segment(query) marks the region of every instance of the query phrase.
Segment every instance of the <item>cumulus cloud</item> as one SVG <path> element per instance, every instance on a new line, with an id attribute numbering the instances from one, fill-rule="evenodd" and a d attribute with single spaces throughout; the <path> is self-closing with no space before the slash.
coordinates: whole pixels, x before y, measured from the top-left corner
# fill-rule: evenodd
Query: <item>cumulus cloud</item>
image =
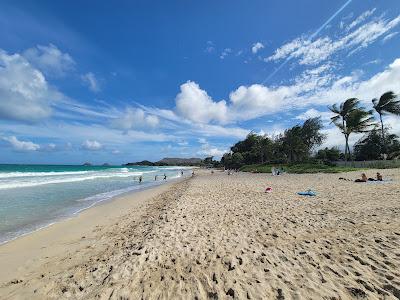
<path id="1" fill-rule="evenodd" d="M 300 37 L 295 39 L 290 42 L 285 44 L 276 50 L 274 54 L 265 59 L 267 61 L 279 61 L 285 59 L 298 59 L 299 64 L 306 65 L 314 65 L 327 60 L 340 50 L 349 50 L 351 54 L 361 49 L 366 47 L 388 33 L 400 23 L 400 15 L 392 19 L 384 19 L 381 17 L 359 26 L 360 21 L 350 28 L 350 31 L 338 38 L 334 39 L 328 36 L 319 38 L 313 41 L 306 37 Z M 371 15 L 366 14 L 363 18 L 364 19 Z"/>
<path id="2" fill-rule="evenodd" d="M 360 73 L 355 72 L 346 76 L 333 75 L 330 71 L 332 67 L 328 64 L 314 69 L 308 70 L 298 77 L 293 84 L 270 87 L 259 84 L 255 84 L 248 86 L 241 86 L 230 93 L 228 102 L 224 101 L 215 101 L 208 95 L 206 91 L 201 89 L 197 83 L 189 81 L 181 86 L 181 90 L 176 99 L 176 113 L 182 117 L 196 124 L 198 130 L 207 128 L 213 122 L 221 124 L 226 124 L 253 119 L 259 117 L 295 109 L 304 109 L 324 105 L 330 105 L 344 100 L 351 97 L 357 97 L 366 104 L 370 105 L 371 99 L 379 96 L 390 89 L 398 93 L 400 89 L 398 82 L 400 82 L 400 58 L 397 59 L 384 70 L 367 79 L 361 79 Z M 317 112 L 310 109 L 307 115 Z M 323 112 L 322 117 L 328 117 Z M 299 117 L 305 118 L 306 114 Z M 217 130 L 221 128 L 212 128 Z"/>
<path id="3" fill-rule="evenodd" d="M 198 152 L 197 150 L 197 155 L 206 156 L 212 156 L 218 158 L 222 157 L 225 152 L 226 154 L 227 150 L 217 148 L 217 147 L 212 146 L 204 139 L 199 139 L 199 143 L 201 144 L 201 148 Z"/>
<path id="4" fill-rule="evenodd" d="M 0 48 L 0 119 L 5 119 L 29 122 L 36 122 L 41 120 L 50 116 L 52 112 L 52 105 L 63 96 L 49 85 L 42 72 L 35 68 L 20 54 L 14 54 L 10 55 Z"/>
<path id="5" fill-rule="evenodd" d="M 82 82 L 93 92 L 99 92 L 100 90 L 100 86 L 98 81 L 95 76 L 92 72 L 89 72 L 81 76 Z"/>
<path id="6" fill-rule="evenodd" d="M 271 114 L 282 109 L 282 101 L 288 96 L 292 95 L 292 91 L 286 87 L 280 87 L 275 89 L 271 89 L 266 86 L 258 84 L 254 84 L 249 86 L 240 86 L 234 91 L 230 93 L 229 98 L 230 100 L 231 118 L 237 120 L 246 120 L 255 118 L 267 114 Z"/>
<path id="7" fill-rule="evenodd" d="M 103 147 L 103 145 L 97 141 L 95 140 L 86 140 L 86 141 L 82 143 L 82 148 L 86 150 L 93 151 L 101 150 Z"/>
<path id="8" fill-rule="evenodd" d="M 37 45 L 36 47 L 30 48 L 23 52 L 23 56 L 36 68 L 48 75 L 59 77 L 64 75 L 75 67 L 75 62 L 69 54 L 61 52 L 57 47 L 52 44 L 48 46 Z"/>
<path id="9" fill-rule="evenodd" d="M 264 46 L 261 42 L 257 42 L 255 43 L 254 43 L 251 49 L 253 54 L 255 54 L 260 50 L 264 48 Z"/>
<path id="10" fill-rule="evenodd" d="M 138 108 L 134 108 L 128 107 L 125 111 L 121 113 L 115 118 L 111 122 L 112 126 L 118 129 L 127 130 L 135 128 L 156 128 L 159 124 L 159 118 L 155 115 L 150 114 L 146 113 L 143 109 Z"/>
<path id="11" fill-rule="evenodd" d="M 180 86 L 180 93 L 176 97 L 176 109 L 180 115 L 189 120 L 200 123 L 208 123 L 212 121 L 216 121 L 222 123 L 226 121 L 227 108 L 224 100 L 216 102 L 207 94 L 207 92 L 201 89 L 198 84 L 192 81 L 188 81 Z"/>
<path id="12" fill-rule="evenodd" d="M 15 136 L 12 136 L 8 137 L 3 137 L 3 140 L 9 142 L 9 143 L 12 147 L 14 150 L 23 152 L 36 151 L 40 149 L 40 145 L 34 143 L 30 141 L 22 141 L 18 140 Z"/>

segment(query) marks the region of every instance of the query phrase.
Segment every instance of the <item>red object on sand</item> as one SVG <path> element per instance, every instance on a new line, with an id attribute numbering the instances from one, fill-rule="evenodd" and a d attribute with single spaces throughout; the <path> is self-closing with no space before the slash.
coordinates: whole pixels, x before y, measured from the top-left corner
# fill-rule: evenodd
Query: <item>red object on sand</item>
<path id="1" fill-rule="evenodd" d="M 272 192 L 272 188 L 271 187 L 267 187 L 265 191 L 267 193 L 268 193 Z"/>

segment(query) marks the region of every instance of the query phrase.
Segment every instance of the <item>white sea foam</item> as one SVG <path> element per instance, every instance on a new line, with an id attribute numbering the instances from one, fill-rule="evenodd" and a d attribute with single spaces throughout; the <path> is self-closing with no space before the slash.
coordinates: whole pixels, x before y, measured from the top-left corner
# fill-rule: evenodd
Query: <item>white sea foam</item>
<path id="1" fill-rule="evenodd" d="M 0 179 L 3 178 L 25 177 L 34 177 L 53 176 L 74 175 L 79 175 L 88 174 L 96 172 L 97 171 L 74 171 L 72 172 L 6 172 L 0 172 Z"/>
<path id="2" fill-rule="evenodd" d="M 49 178 L 45 176 L 40 178 L 36 178 L 24 180 L 20 179 L 21 180 L 0 180 L 0 189 L 6 189 L 27 187 L 31 187 L 50 184 L 68 183 L 99 179 L 110 178 L 122 178 L 138 176 L 143 175 L 143 172 L 116 173 L 107 173 L 95 172 L 97 173 L 84 176 L 68 176 L 61 178 Z"/>

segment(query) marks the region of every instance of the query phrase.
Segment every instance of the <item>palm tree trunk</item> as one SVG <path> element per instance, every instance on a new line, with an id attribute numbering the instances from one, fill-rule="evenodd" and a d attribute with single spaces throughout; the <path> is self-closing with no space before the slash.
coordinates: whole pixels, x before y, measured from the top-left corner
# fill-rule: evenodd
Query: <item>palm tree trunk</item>
<path id="1" fill-rule="evenodd" d="M 345 137 L 345 160 L 347 163 L 347 158 L 348 142 L 348 138 L 346 133 L 344 133 Z M 343 131 L 346 132 L 345 129 L 345 122 L 343 117 L 342 120 Z"/>
<path id="2" fill-rule="evenodd" d="M 347 140 L 348 154 L 350 160 L 351 158 L 351 153 L 348 141 Z M 348 138 L 349 140 L 349 135 Z"/>
<path id="3" fill-rule="evenodd" d="M 386 147 L 384 135 L 384 127 L 383 123 L 382 114 L 379 114 L 381 125 L 382 142 L 382 150 L 383 154 L 387 154 L 386 153 Z M 386 159 L 386 156 L 384 155 L 384 159 Z"/>

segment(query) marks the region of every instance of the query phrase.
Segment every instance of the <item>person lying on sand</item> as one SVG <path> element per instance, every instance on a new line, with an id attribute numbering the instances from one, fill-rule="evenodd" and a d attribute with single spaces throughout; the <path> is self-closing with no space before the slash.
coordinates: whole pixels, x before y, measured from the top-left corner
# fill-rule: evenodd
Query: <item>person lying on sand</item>
<path id="1" fill-rule="evenodd" d="M 354 181 L 355 182 L 367 182 L 368 180 L 368 179 L 365 174 L 366 173 L 362 173 L 361 178 L 360 180 L 359 178 L 355 180 Z M 339 177 L 339 180 L 353 181 L 349 179 L 343 177 Z"/>
<path id="2" fill-rule="evenodd" d="M 366 174 L 364 173 L 361 174 L 361 179 L 358 179 L 354 180 L 354 182 L 359 182 L 376 181 L 383 181 L 383 179 L 382 175 L 378 172 L 377 171 L 376 179 L 372 178 L 367 178 Z M 341 180 L 352 181 L 352 180 L 347 179 L 343 177 L 340 177 L 339 180 Z"/>

